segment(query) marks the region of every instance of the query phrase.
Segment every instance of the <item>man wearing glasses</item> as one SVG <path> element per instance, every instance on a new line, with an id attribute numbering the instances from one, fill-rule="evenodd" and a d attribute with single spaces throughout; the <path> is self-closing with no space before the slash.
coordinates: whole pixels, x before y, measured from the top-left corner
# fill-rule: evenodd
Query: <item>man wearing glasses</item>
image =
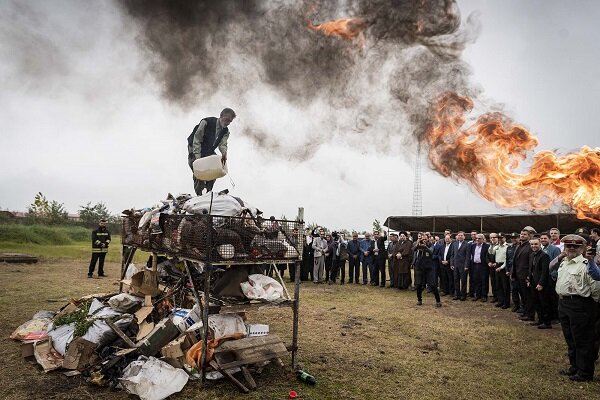
<path id="1" fill-rule="evenodd" d="M 556 291 L 559 296 L 559 318 L 568 349 L 570 368 L 561 371 L 561 375 L 568 375 L 570 380 L 578 382 L 593 380 L 596 354 L 594 343 L 595 337 L 594 328 L 596 303 L 600 298 L 600 283 L 592 278 L 593 272 L 598 272 L 591 256 L 585 258 L 583 254 L 586 249 L 586 240 L 581 236 L 572 234 L 565 236 L 562 240 L 565 249 L 556 259 L 551 262 L 550 270 L 558 268 L 558 278 L 556 284 Z"/>

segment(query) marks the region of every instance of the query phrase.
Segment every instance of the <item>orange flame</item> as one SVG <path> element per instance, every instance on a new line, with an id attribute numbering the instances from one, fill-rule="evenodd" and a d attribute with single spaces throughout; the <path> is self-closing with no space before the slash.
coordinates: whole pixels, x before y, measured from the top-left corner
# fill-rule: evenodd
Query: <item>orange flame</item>
<path id="1" fill-rule="evenodd" d="M 342 38 L 349 41 L 358 40 L 361 45 L 364 43 L 364 31 L 367 27 L 367 23 L 361 18 L 345 18 L 331 21 L 330 21 L 317 25 L 313 25 L 310 21 L 307 27 L 312 30 L 321 32 L 327 36 L 333 36 Z"/>
<path id="2" fill-rule="evenodd" d="M 443 175 L 459 181 L 468 181 L 481 196 L 504 207 L 524 207 L 542 210 L 563 203 L 574 209 L 578 217 L 600 223 L 600 149 L 583 146 L 579 152 L 558 156 L 553 151 L 541 151 L 535 154 L 528 172 L 522 173 L 516 172 L 531 151 L 538 145 L 538 139 L 523 127 L 515 124 L 502 113 L 489 113 L 481 115 L 471 127 L 463 128 L 467 113 L 473 109 L 473 100 L 453 93 L 445 93 L 439 97 L 434 107 L 435 116 L 425 135 L 429 148 L 429 159 L 434 168 Z"/>

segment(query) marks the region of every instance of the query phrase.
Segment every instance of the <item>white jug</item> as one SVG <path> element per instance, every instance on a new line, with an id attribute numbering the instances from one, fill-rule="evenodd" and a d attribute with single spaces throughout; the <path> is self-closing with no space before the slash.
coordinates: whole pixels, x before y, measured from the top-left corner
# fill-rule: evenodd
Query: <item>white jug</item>
<path id="1" fill-rule="evenodd" d="M 224 166 L 221 160 L 221 156 L 217 155 L 212 155 L 202 158 L 196 159 L 193 163 L 193 173 L 195 178 L 199 180 L 206 181 L 210 181 L 224 176 L 228 173 L 226 163 Z"/>

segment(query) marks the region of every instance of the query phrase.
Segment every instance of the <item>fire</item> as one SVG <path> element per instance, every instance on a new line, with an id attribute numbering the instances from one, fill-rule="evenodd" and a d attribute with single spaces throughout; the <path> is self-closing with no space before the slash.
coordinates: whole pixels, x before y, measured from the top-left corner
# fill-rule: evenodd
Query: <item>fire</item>
<path id="1" fill-rule="evenodd" d="M 321 32 L 327 36 L 339 37 L 349 41 L 358 40 L 360 45 L 364 44 L 364 31 L 367 27 L 367 23 L 361 18 L 345 18 L 331 21 L 330 21 L 317 25 L 313 25 L 310 21 L 307 27 L 312 30 Z"/>
<path id="2" fill-rule="evenodd" d="M 473 100 L 453 93 L 445 93 L 439 97 L 433 109 L 434 117 L 424 137 L 429 145 L 429 159 L 434 168 L 444 176 L 467 182 L 483 197 L 503 207 L 520 207 L 543 210 L 559 204 L 566 204 L 575 210 L 578 217 L 600 223 L 600 148 L 582 147 L 579 152 L 559 156 L 551 151 L 541 151 L 534 154 L 528 171 L 518 172 L 528 155 L 538 144 L 538 139 L 523 127 L 513 123 L 509 118 L 500 113 L 484 113 L 470 127 L 464 127 L 466 116 L 473 108 Z"/>

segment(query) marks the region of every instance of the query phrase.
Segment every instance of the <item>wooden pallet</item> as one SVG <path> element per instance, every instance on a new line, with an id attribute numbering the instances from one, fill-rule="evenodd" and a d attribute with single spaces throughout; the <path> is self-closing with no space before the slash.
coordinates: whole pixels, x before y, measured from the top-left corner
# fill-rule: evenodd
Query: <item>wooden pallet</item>
<path id="1" fill-rule="evenodd" d="M 15 263 L 37 263 L 38 259 L 37 257 L 24 254 L 16 253 L 0 253 L 0 262 Z"/>
<path id="2" fill-rule="evenodd" d="M 214 355 L 214 359 L 210 364 L 212 367 L 220 372 L 239 388 L 243 393 L 248 393 L 249 389 L 226 370 L 239 367 L 250 389 L 256 389 L 256 384 L 249 373 L 247 366 L 271 360 L 276 360 L 281 364 L 280 358 L 288 354 L 288 350 L 278 336 L 274 335 L 266 335 L 268 336 L 249 337 L 225 342 L 215 349 Z"/>

